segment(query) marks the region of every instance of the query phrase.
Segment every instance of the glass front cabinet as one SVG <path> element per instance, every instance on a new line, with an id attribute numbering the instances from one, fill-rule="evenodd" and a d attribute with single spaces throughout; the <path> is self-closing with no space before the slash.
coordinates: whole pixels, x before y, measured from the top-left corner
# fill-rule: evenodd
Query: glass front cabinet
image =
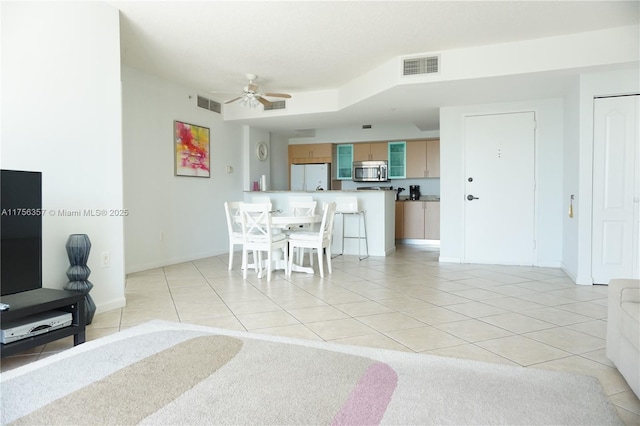
<path id="1" fill-rule="evenodd" d="M 388 175 L 389 179 L 406 179 L 406 142 L 404 141 L 388 142 Z"/>
<path id="2" fill-rule="evenodd" d="M 337 165 L 336 169 L 337 173 L 336 178 L 339 180 L 351 180 L 352 178 L 353 147 L 353 144 L 338 144 L 336 147 L 336 155 Z"/>

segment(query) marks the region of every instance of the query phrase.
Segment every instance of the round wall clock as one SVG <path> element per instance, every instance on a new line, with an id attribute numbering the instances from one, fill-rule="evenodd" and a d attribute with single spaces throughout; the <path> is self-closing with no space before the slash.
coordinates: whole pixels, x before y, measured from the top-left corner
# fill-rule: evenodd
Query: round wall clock
<path id="1" fill-rule="evenodd" d="M 266 143 L 265 142 L 261 142 L 257 145 L 256 150 L 256 154 L 257 158 L 261 161 L 265 161 L 268 157 L 268 147 Z"/>

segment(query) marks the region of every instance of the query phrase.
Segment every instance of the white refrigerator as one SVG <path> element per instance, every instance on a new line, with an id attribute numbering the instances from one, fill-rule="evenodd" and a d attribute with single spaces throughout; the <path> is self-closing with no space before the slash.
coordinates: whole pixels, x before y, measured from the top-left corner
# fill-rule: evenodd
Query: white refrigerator
<path id="1" fill-rule="evenodd" d="M 328 163 L 324 163 L 320 164 L 295 164 L 291 165 L 291 191 L 306 191 L 329 190 L 330 188 L 331 177 L 330 164 Z"/>

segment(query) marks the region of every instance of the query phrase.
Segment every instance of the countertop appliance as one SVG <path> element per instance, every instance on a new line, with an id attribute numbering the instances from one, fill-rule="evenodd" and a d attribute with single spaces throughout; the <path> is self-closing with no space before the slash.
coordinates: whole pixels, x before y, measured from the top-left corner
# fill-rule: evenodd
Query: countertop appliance
<path id="1" fill-rule="evenodd" d="M 404 188 L 398 188 L 397 187 L 396 192 L 395 200 L 398 201 L 400 196 L 400 193 L 404 191 L 406 189 Z"/>
<path id="2" fill-rule="evenodd" d="M 418 185 L 410 185 L 410 195 L 409 199 L 412 200 L 420 200 L 420 195 L 421 197 L 420 190 L 420 186 Z"/>
<path id="3" fill-rule="evenodd" d="M 352 164 L 352 180 L 355 182 L 385 182 L 389 181 L 388 176 L 388 166 L 387 161 L 354 161 Z"/>
<path id="4" fill-rule="evenodd" d="M 331 176 L 329 163 L 324 163 L 320 164 L 295 164 L 291 165 L 291 191 L 310 191 L 329 190 L 330 188 Z"/>

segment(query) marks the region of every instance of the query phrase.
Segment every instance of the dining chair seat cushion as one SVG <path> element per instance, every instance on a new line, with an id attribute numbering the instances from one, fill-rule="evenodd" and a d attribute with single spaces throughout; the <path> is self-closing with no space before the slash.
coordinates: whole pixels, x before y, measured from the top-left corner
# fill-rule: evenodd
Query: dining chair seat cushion
<path id="1" fill-rule="evenodd" d="M 318 240 L 319 237 L 318 232 L 300 231 L 292 233 L 289 236 L 290 241 L 311 241 Z"/>

